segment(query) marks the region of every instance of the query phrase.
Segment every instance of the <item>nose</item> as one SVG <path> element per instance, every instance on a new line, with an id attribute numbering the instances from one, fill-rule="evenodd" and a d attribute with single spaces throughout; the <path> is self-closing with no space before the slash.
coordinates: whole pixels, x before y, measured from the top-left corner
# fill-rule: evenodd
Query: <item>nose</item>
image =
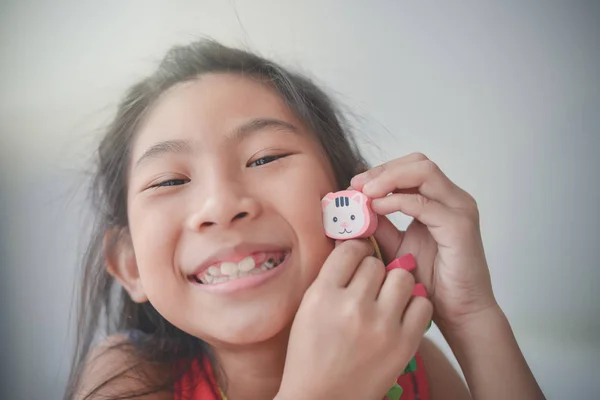
<path id="1" fill-rule="evenodd" d="M 344 221 L 341 225 L 342 228 L 347 228 L 349 226 L 348 222 Z"/>
<path id="2" fill-rule="evenodd" d="M 251 220 L 257 217 L 261 211 L 260 202 L 249 193 L 241 182 L 240 183 L 228 180 L 223 177 L 203 186 L 200 190 L 201 194 L 199 203 L 199 207 L 195 208 L 188 219 L 188 228 L 195 231 L 200 231 L 212 227 L 217 227 L 226 228 L 231 226 L 244 220 Z"/>

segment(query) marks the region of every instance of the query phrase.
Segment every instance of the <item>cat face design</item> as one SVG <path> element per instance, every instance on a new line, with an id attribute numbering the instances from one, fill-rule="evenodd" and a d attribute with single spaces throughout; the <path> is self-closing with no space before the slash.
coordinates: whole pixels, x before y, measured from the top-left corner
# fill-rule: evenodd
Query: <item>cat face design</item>
<path id="1" fill-rule="evenodd" d="M 374 213 L 370 209 L 370 199 L 365 195 L 360 192 L 352 190 L 346 190 L 333 193 L 328 193 L 322 200 L 322 205 L 324 225 L 326 235 L 331 238 L 344 240 L 349 239 L 369 236 L 373 234 L 376 228 L 376 223 L 377 219 Z"/>

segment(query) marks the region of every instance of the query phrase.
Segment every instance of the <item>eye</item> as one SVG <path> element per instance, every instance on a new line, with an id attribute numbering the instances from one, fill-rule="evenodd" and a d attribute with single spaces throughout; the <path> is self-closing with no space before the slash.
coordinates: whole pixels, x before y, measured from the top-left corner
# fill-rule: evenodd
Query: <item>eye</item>
<path id="1" fill-rule="evenodd" d="M 151 186 L 148 188 L 154 188 L 154 189 L 162 187 L 177 186 L 182 185 L 188 182 L 188 180 L 184 179 L 171 179 L 163 181 L 162 181 Z"/>
<path id="2" fill-rule="evenodd" d="M 268 156 L 265 156 L 258 159 L 248 164 L 248 167 L 253 167 L 265 165 L 282 158 L 286 157 L 288 155 L 272 155 Z"/>
<path id="3" fill-rule="evenodd" d="M 338 220 L 338 218 L 337 217 L 333 217 L 333 222 L 337 222 Z"/>
<path id="4" fill-rule="evenodd" d="M 355 215 L 351 215 L 351 220 L 355 220 L 356 216 L 355 218 Z"/>

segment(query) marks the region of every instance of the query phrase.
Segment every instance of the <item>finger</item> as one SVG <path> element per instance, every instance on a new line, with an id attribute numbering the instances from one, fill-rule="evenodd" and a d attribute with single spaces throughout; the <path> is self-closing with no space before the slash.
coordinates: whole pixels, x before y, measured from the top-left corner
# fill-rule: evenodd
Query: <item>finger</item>
<path id="1" fill-rule="evenodd" d="M 373 199 L 371 206 L 374 212 L 381 215 L 387 215 L 398 211 L 415 218 L 424 224 L 431 228 L 441 226 L 449 222 L 455 217 L 455 213 L 451 209 L 436 201 L 428 198 L 420 194 L 411 194 L 397 193 L 381 198 Z"/>
<path id="2" fill-rule="evenodd" d="M 429 198 L 452 207 L 460 208 L 466 206 L 467 202 L 467 198 L 464 191 L 459 188 L 430 160 L 423 160 L 409 163 L 401 163 L 394 161 L 379 166 L 380 172 L 373 178 L 365 183 L 362 188 L 363 193 L 372 198 L 379 198 L 398 190 L 404 190 L 413 188 L 417 188 L 420 193 Z"/>
<path id="3" fill-rule="evenodd" d="M 385 267 L 381 261 L 374 257 L 370 256 L 364 259 L 355 272 L 348 285 L 348 289 L 357 295 L 369 299 L 376 299 L 386 275 Z"/>
<path id="4" fill-rule="evenodd" d="M 404 232 L 400 231 L 383 213 L 378 215 L 378 227 L 374 234 L 374 236 L 377 242 L 385 262 L 393 259 L 396 255 L 399 248 L 402 242 Z"/>
<path id="5" fill-rule="evenodd" d="M 370 169 L 359 174 L 352 178 L 351 183 L 351 188 L 361 191 L 363 186 L 367 181 L 371 180 L 381 173 L 384 169 L 377 167 L 375 167 Z M 418 153 L 413 153 L 394 160 L 395 163 L 400 164 L 411 162 L 420 161 L 428 158 L 422 154 Z"/>
<path id="6" fill-rule="evenodd" d="M 373 245 L 367 240 L 359 239 L 349 240 L 340 243 L 336 243 L 336 246 L 325 262 L 318 275 L 317 280 L 340 287 L 346 287 L 358 267 L 365 257 L 373 255 L 374 250 Z"/>
<path id="7" fill-rule="evenodd" d="M 432 317 L 433 311 L 433 305 L 427 298 L 418 296 L 420 297 L 413 297 L 405 311 L 402 317 L 402 329 L 404 334 L 408 337 L 422 338 Z"/>
<path id="8" fill-rule="evenodd" d="M 411 298 L 415 282 L 414 276 L 408 271 L 400 269 L 395 269 L 388 272 L 382 285 L 377 298 L 377 303 L 388 312 L 392 320 L 400 322 L 405 309 Z"/>

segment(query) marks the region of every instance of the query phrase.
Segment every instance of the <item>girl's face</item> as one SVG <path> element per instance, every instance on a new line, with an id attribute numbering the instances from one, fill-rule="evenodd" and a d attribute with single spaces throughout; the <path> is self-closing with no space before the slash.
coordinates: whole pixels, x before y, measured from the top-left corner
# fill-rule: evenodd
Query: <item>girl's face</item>
<path id="1" fill-rule="evenodd" d="M 305 291 L 313 281 L 334 245 L 325 235 L 322 222 L 320 200 L 325 194 L 336 189 L 332 170 L 317 140 L 300 122 L 272 89 L 252 79 L 230 74 L 211 74 L 170 89 L 152 109 L 133 144 L 129 174 L 128 199 L 129 226 L 139 275 L 139 282 L 145 295 L 160 314 L 175 326 L 214 345 L 256 343 L 273 337 L 291 323 Z"/>

